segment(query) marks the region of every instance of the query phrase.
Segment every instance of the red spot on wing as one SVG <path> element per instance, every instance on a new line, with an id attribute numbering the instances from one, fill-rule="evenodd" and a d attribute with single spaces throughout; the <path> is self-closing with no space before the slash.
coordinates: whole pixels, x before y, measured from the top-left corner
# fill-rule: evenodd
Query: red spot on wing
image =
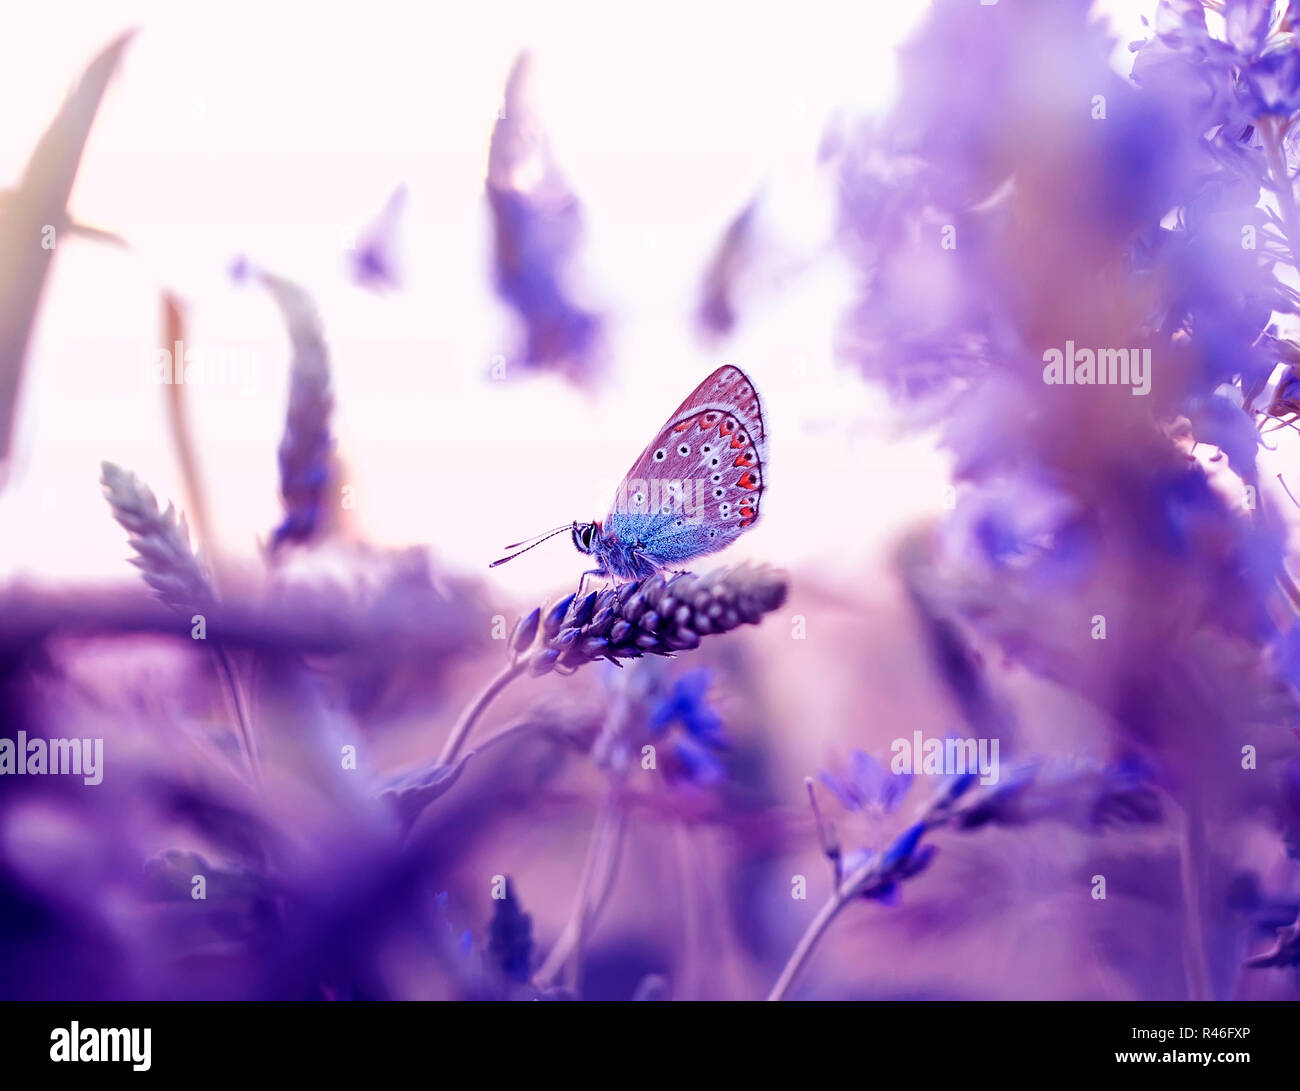
<path id="1" fill-rule="evenodd" d="M 720 431 L 723 436 L 730 435 L 735 430 L 736 426 L 734 422 L 724 420 L 720 425 Z"/>
<path id="2" fill-rule="evenodd" d="M 754 459 L 746 452 L 737 456 L 733 463 L 734 466 L 743 467 L 752 467 L 754 464 Z"/>
<path id="3" fill-rule="evenodd" d="M 676 433 L 685 432 L 692 422 L 694 418 L 688 418 L 677 425 L 672 429 Z"/>
<path id="4" fill-rule="evenodd" d="M 733 438 L 731 445 L 732 448 L 744 448 L 748 442 L 742 434 L 739 434 Z"/>
<path id="5" fill-rule="evenodd" d="M 751 471 L 747 470 L 740 478 L 737 482 L 738 487 L 750 490 L 756 488 L 758 483 Z"/>

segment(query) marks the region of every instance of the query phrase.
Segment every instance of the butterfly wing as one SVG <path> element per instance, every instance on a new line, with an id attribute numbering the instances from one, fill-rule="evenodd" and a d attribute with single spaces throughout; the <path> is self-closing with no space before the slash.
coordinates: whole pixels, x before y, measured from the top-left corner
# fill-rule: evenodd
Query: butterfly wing
<path id="1" fill-rule="evenodd" d="M 730 365 L 717 369 L 686 398 L 634 464 L 619 489 L 603 529 L 625 545 L 640 543 L 640 552 L 656 566 L 677 564 L 725 548 L 758 520 L 768 458 L 766 428 L 756 387 L 740 369 Z"/>

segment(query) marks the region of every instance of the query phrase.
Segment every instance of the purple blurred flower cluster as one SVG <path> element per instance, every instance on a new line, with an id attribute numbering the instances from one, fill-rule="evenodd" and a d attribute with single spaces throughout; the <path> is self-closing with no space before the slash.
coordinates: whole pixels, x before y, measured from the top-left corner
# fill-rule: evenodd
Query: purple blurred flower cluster
<path id="1" fill-rule="evenodd" d="M 9 586 L 0 600 L 0 719 L 13 739 L 102 741 L 109 772 L 93 787 L 78 776 L 5 775 L 0 804 L 0 990 L 3 998 L 633 998 L 790 993 L 849 907 L 919 949 L 967 923 L 973 905 L 1023 907 L 989 875 L 1035 850 L 1070 881 L 1099 872 L 1164 915 L 1130 917 L 1186 938 L 1172 983 L 1158 953 L 1138 966 L 1135 995 L 1241 996 L 1244 974 L 1283 995 L 1300 963 L 1300 595 L 1287 566 L 1288 507 L 1267 487 L 1261 432 L 1297 416 L 1300 62 L 1288 3 L 1162 0 L 1128 72 L 1090 2 L 937 0 L 901 55 L 899 96 L 884 117 L 839 119 L 826 131 L 821 165 L 835 180 L 837 244 L 858 292 L 840 332 L 844 360 L 894 395 L 901 420 L 933 435 L 950 459 L 954 489 L 893 553 L 900 609 L 879 632 L 851 589 L 833 588 L 818 626 L 848 625 L 801 661 L 780 629 L 792 581 L 766 566 L 663 574 L 522 610 L 513 632 L 488 586 L 445 569 L 434 549 L 384 550 L 338 534 L 333 389 L 321 319 L 303 287 L 261 272 L 288 326 L 291 366 L 278 475 L 283 514 L 256 566 L 213 555 L 146 486 L 152 467 L 103 467 L 108 511 L 126 532 L 145 584 L 61 593 Z M 602 367 L 603 320 L 574 287 L 583 211 L 545 141 L 522 58 L 492 135 L 487 177 L 496 288 L 523 330 L 514 359 L 586 382 Z M 904 646 L 891 622 L 910 627 L 926 701 L 891 664 L 878 674 L 922 715 L 941 705 L 954 741 L 999 740 L 1010 758 L 999 774 L 896 772 L 867 751 L 868 712 L 863 662 Z M 788 749 L 827 707 L 852 748 L 846 764 L 805 782 L 831 891 L 812 920 L 785 886 L 813 846 L 806 813 L 793 814 Z M 706 274 L 697 324 L 721 337 L 746 320 L 735 287 L 762 244 L 754 204 L 734 221 Z M 35 300 L 4 300 L 0 420 L 9 421 Z M 395 287 L 394 200 L 355 251 L 353 273 L 367 287 Z M 100 59 L 47 138 L 77 152 L 121 43 Z M 70 186 L 76 154 L 57 171 L 47 144 L 33 162 Z M 36 273 L 15 243 L 0 264 Z M 182 472 L 196 509 L 200 482 Z"/>
<path id="2" fill-rule="evenodd" d="M 570 283 L 573 263 L 582 236 L 582 204 L 560 172 L 531 95 L 532 58 L 526 54 L 518 58 L 510 74 L 501 110 L 492 134 L 486 185 L 494 232 L 494 276 L 498 293 L 521 320 L 524 330 L 523 343 L 507 357 L 507 368 L 515 358 L 527 369 L 554 369 L 580 382 L 590 381 L 602 366 L 600 316 L 578 303 Z"/>
<path id="3" fill-rule="evenodd" d="M 899 556 L 904 577 L 933 626 L 961 622 L 1000 655 L 1083 700 L 1105 725 L 1118 761 L 1138 764 L 1187 811 L 1193 831 L 1222 827 L 1243 810 L 1281 797 L 1283 758 L 1294 751 L 1294 672 L 1274 648 L 1290 646 L 1299 600 L 1284 560 L 1284 509 L 1261 488 L 1257 457 L 1269 387 L 1293 383 L 1296 257 L 1300 237 L 1294 140 L 1300 70 L 1289 5 L 1243 0 L 1222 5 L 1162 0 L 1146 40 L 1135 43 L 1131 80 L 1115 69 L 1113 45 L 1082 0 L 985 6 L 941 0 L 902 56 L 899 104 L 885 119 L 839 125 L 828 137 L 826 158 L 839 177 L 843 246 L 860 274 L 861 300 L 844 325 L 844 348 L 869 378 L 886 384 L 918 426 L 934 428 L 951 457 L 957 488 L 951 514 Z M 1096 352 L 1097 372 L 1063 379 L 1048 368 L 1079 345 Z M 1146 385 L 1100 365 L 1118 353 L 1150 366 Z M 1188 443 L 1220 450 L 1208 465 L 1190 457 Z M 1223 838 L 1197 854 L 1233 851 Z"/>

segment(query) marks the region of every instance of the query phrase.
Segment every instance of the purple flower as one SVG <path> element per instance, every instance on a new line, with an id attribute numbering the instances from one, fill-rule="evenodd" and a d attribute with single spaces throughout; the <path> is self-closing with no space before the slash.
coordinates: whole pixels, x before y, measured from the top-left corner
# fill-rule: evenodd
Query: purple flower
<path id="1" fill-rule="evenodd" d="M 704 637 L 729 632 L 744 624 L 755 624 L 786 601 L 788 578 L 766 567 L 741 566 L 731 569 L 720 568 L 700 577 L 691 573 L 652 576 L 586 595 L 582 600 L 572 594 L 555 603 L 544 616 L 539 609 L 519 620 L 511 643 L 514 654 L 534 674 L 571 670 L 603 658 L 612 661 L 657 656 L 668 657 L 697 648 Z"/>
<path id="2" fill-rule="evenodd" d="M 184 613 L 208 606 L 214 596 L 209 576 L 191 547 L 185 518 L 169 503 L 165 511 L 160 510 L 152 491 L 133 474 L 105 461 L 102 465 L 101 482 L 114 517 L 130 535 L 129 542 L 138 555 L 130 560 L 141 572 L 145 580 L 163 602 Z"/>
<path id="3" fill-rule="evenodd" d="M 857 849 L 844 855 L 842 862 L 842 873 L 849 877 L 862 870 L 864 878 L 854 896 L 892 906 L 900 904 L 902 883 L 928 869 L 938 851 L 934 845 L 921 843 L 927 829 L 925 823 L 916 823 L 906 829 L 881 853 Z"/>
<path id="4" fill-rule="evenodd" d="M 523 912 L 512 883 L 507 879 L 505 886 L 505 897 L 493 900 L 493 911 L 488 930 L 488 953 L 495 966 L 506 980 L 517 983 L 527 982 L 531 972 L 532 946 L 531 916 Z"/>
<path id="5" fill-rule="evenodd" d="M 1252 54 L 1262 47 L 1270 29 L 1272 11 L 1275 5 L 1272 0 L 1225 0 L 1223 11 L 1228 42 L 1244 54 Z"/>
<path id="6" fill-rule="evenodd" d="M 698 787 L 709 788 L 719 786 L 726 778 L 726 766 L 717 755 L 717 748 L 691 735 L 685 735 L 672 740 L 672 753 L 675 763 L 671 773 Z"/>
<path id="7" fill-rule="evenodd" d="M 745 206 L 728 225 L 706 270 L 697 307 L 696 322 L 705 333 L 714 336 L 724 336 L 732 332 L 738 320 L 737 286 L 752 261 L 754 245 L 754 224 L 757 212 L 757 199 Z"/>
<path id="8" fill-rule="evenodd" d="M 685 734 L 672 739 L 672 751 L 678 768 L 687 780 L 702 787 L 716 786 L 725 779 L 727 769 L 717 754 L 730 749 L 730 742 L 723 732 L 723 721 L 708 704 L 706 698 L 712 679 L 712 672 L 707 669 L 697 669 L 684 674 L 675 683 L 670 693 L 652 709 L 647 725 L 652 735 L 659 736 L 672 724 L 679 723 L 685 730 Z"/>
<path id="9" fill-rule="evenodd" d="M 1259 447 L 1259 434 L 1251 419 L 1237 402 L 1221 393 L 1208 397 L 1191 399 L 1188 408 L 1188 415 L 1196 441 L 1211 444 L 1220 449 L 1231 467 L 1245 482 L 1255 484 L 1258 480 L 1257 459 Z"/>
<path id="10" fill-rule="evenodd" d="M 531 61 L 526 53 L 517 60 L 507 83 L 504 109 L 493 130 L 486 188 L 494 229 L 494 277 L 497 291 L 524 323 L 526 337 L 520 353 L 525 368 L 560 371 L 579 381 L 588 381 L 600 367 L 602 320 L 576 302 L 567 283 L 582 231 L 582 207 L 555 164 L 540 121 L 530 101 L 528 83 Z"/>
<path id="11" fill-rule="evenodd" d="M 317 310 L 305 291 L 288 280 L 265 273 L 261 279 L 276 299 L 287 325 L 292 348 L 289 397 L 285 428 L 278 452 L 281 494 L 284 506 L 284 518 L 272 535 L 272 550 L 290 542 L 304 544 L 318 536 L 327 520 L 326 494 L 333 470 L 334 442 L 329 428 L 333 407 L 327 347 Z"/>
<path id="12" fill-rule="evenodd" d="M 375 292 L 401 287 L 402 278 L 399 267 L 397 230 L 408 194 L 405 186 L 399 186 L 390 196 L 384 207 L 372 223 L 366 226 L 359 235 L 355 247 L 347 253 L 352 277 L 362 286 Z"/>
<path id="13" fill-rule="evenodd" d="M 653 711 L 649 724 L 651 730 L 657 734 L 674 722 L 680 723 L 691 736 L 714 748 L 725 749 L 729 744 L 722 731 L 723 721 L 707 703 L 706 696 L 712 681 L 712 672 L 704 667 L 686 673 L 677 680 L 671 692 Z"/>
<path id="14" fill-rule="evenodd" d="M 871 755 L 856 749 L 851 752 L 845 773 L 838 775 L 824 771 L 820 774 L 821 780 L 849 811 L 872 811 L 887 814 L 893 813 L 906 795 L 913 779 L 911 774 L 893 774 Z"/>
<path id="15" fill-rule="evenodd" d="M 1249 105 L 1257 115 L 1276 115 L 1286 118 L 1300 108 L 1300 53 L 1291 47 L 1264 55 L 1250 65 L 1242 75 Z"/>

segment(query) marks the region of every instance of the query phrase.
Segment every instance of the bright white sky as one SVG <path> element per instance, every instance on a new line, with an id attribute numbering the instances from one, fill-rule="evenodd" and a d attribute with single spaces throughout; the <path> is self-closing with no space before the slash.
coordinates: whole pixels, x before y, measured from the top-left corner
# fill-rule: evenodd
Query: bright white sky
<path id="1" fill-rule="evenodd" d="M 856 568 L 916 516 L 940 510 L 944 465 L 919 442 L 896 446 L 878 397 L 830 354 L 837 321 L 851 290 L 844 271 L 829 261 L 770 300 L 722 351 L 701 348 L 690 322 L 703 265 L 724 226 L 761 184 L 769 184 L 768 231 L 798 258 L 816 255 L 828 232 L 831 201 L 811 165 L 824 120 L 839 105 L 878 110 L 892 93 L 894 44 L 925 8 L 921 3 L 661 3 L 632 19 L 619 4 L 527 1 L 478 4 L 179 3 L 174 0 L 50 0 L 7 8 L 0 43 L 0 184 L 12 183 L 79 70 L 120 28 L 140 27 L 94 129 L 71 205 L 75 217 L 125 235 L 139 255 L 61 238 L 27 371 L 14 476 L 0 499 L 0 573 L 45 580 L 124 575 L 125 544 L 100 495 L 97 464 L 106 457 L 138 472 L 163 498 L 182 498 L 158 389 L 147 378 L 158 329 L 156 285 L 169 284 L 190 302 L 190 346 L 253 352 L 259 387 L 191 389 L 205 479 L 224 551 L 248 559 L 278 519 L 274 452 L 283 422 L 287 352 L 279 320 L 265 293 L 230 283 L 226 269 L 237 254 L 299 281 L 317 297 L 333 348 L 340 444 L 365 532 L 381 544 L 434 543 L 446 562 L 480 571 L 505 543 L 572 519 L 603 517 L 618 479 L 687 391 L 716 365 L 737 362 L 757 381 L 770 423 L 771 461 L 763 522 L 727 555 Z M 534 50 L 539 101 L 558 161 L 587 207 L 589 293 L 611 316 L 613 380 L 594 398 L 549 378 L 501 385 L 485 379 L 492 356 L 509 351 L 513 321 L 488 286 L 489 226 L 481 193 L 490 133 L 510 64 L 522 48 Z M 403 232 L 408 275 L 406 291 L 378 298 L 346 278 L 343 250 L 399 183 L 411 190 Z M 584 561 L 560 538 L 492 575 L 521 593 L 574 577 Z"/>

